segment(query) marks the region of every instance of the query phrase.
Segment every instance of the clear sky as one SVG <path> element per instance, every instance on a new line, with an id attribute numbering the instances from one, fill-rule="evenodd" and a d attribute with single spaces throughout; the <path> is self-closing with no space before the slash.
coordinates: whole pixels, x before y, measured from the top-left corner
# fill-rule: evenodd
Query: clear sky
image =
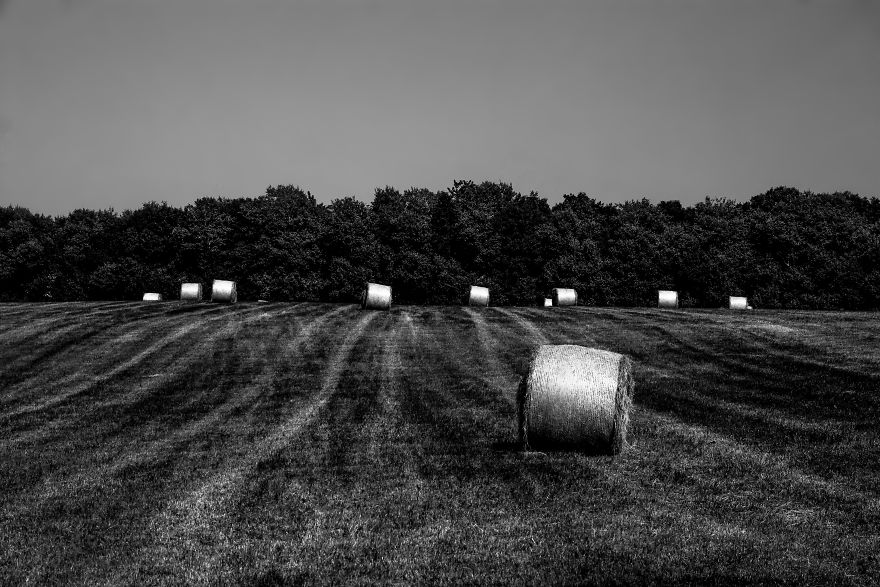
<path id="1" fill-rule="evenodd" d="M 447 188 L 456 179 L 506 181 L 522 192 L 535 190 L 555 203 L 566 193 L 583 191 L 606 202 L 642 197 L 694 202 L 708 195 L 745 199 L 780 184 L 818 191 L 846 190 L 880 196 L 880 3 L 872 0 L 589 1 L 371 0 L 353 1 L 171 0 L 0 0 L 0 205 L 22 204 L 40 213 L 63 213 L 78 207 L 126 209 L 152 199 L 182 205 L 202 196 L 257 196 L 269 185 L 297 184 L 324 202 L 350 194 L 369 201 L 376 186 Z"/>

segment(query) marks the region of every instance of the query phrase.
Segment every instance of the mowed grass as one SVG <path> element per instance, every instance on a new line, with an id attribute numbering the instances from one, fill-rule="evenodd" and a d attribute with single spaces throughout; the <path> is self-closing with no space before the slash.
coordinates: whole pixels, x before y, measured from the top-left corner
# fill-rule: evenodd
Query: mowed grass
<path id="1" fill-rule="evenodd" d="M 0 304 L 0 577 L 3 583 L 126 584 L 479 583 L 715 583 L 872 584 L 880 578 L 880 322 L 874 313 L 668 311 L 635 309 L 395 307 L 389 312 L 362 312 L 352 305 L 143 303 Z M 636 390 L 629 451 L 616 458 L 567 453 L 521 453 L 516 446 L 516 389 L 532 347 L 540 343 L 578 343 L 629 354 L 635 362 Z"/>

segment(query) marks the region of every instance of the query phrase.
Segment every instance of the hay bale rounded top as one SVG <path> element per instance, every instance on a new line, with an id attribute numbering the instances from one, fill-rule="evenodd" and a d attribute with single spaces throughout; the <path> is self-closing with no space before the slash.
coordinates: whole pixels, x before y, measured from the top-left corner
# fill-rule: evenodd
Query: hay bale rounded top
<path id="1" fill-rule="evenodd" d="M 182 300 L 197 301 L 201 301 L 203 297 L 202 283 L 181 283 L 180 298 Z"/>
<path id="2" fill-rule="evenodd" d="M 519 394 L 520 439 L 525 449 L 540 447 L 574 449 L 614 454 L 621 452 L 626 447 L 626 436 L 633 390 L 632 363 L 628 357 L 613 352 L 575 345 L 541 345 L 537 349 L 521 382 Z"/>
<path id="3" fill-rule="evenodd" d="M 748 309 L 747 297 L 739 297 L 729 296 L 729 309 Z"/>
<path id="4" fill-rule="evenodd" d="M 215 279 L 212 284 L 212 291 L 211 298 L 212 302 L 237 303 L 237 296 L 236 281 L 219 280 Z"/>
<path id="5" fill-rule="evenodd" d="M 576 306 L 578 297 L 576 290 L 569 288 L 554 288 L 552 291 L 552 306 Z"/>
<path id="6" fill-rule="evenodd" d="M 162 295 L 159 293 L 154 293 L 150 292 L 152 293 L 144 293 L 143 296 L 142 300 L 145 301 L 162 301 Z"/>
<path id="7" fill-rule="evenodd" d="M 470 306 L 481 306 L 486 307 L 489 303 L 489 288 L 478 286 L 470 286 L 469 303 Z"/>
<path id="8" fill-rule="evenodd" d="M 677 291 L 663 290 L 658 290 L 658 308 L 679 308 L 679 300 Z"/>
<path id="9" fill-rule="evenodd" d="M 553 306 L 553 302 L 552 298 L 545 298 L 544 301 L 544 307 L 551 307 Z"/>
<path id="10" fill-rule="evenodd" d="M 389 310 L 392 302 L 392 290 L 391 286 L 373 283 L 366 283 L 362 296 L 361 303 L 361 309 Z"/>

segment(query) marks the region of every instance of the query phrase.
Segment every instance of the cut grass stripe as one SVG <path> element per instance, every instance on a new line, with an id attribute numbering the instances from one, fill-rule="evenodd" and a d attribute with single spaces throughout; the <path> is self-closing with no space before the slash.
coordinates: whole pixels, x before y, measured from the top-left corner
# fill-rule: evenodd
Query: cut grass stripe
<path id="1" fill-rule="evenodd" d="M 23 445 L 44 444 L 51 438 L 58 435 L 73 422 L 78 426 L 97 419 L 99 423 L 107 418 L 118 419 L 119 409 L 135 405 L 176 380 L 185 386 L 189 367 L 198 357 L 206 357 L 211 351 L 216 340 L 230 340 L 238 326 L 265 318 L 255 308 L 245 313 L 232 316 L 222 314 L 209 319 L 180 326 L 171 333 L 152 342 L 149 347 L 118 365 L 69 387 L 63 392 L 45 398 L 40 402 L 22 407 L 19 411 L 0 417 L 14 423 L 16 430 L 5 442 L 0 442 L 0 449 L 10 449 Z M 112 382 L 130 380 L 134 377 L 138 383 L 128 385 L 123 393 L 116 394 Z M 137 370 L 147 365 L 152 365 L 149 370 L 157 376 L 144 379 L 137 374 Z M 182 344 L 184 338 L 194 336 L 199 339 L 188 344 Z M 107 347 L 116 348 L 116 339 L 107 342 Z M 213 324 L 224 320 L 228 323 L 218 328 Z M 24 422 L 15 421 L 21 418 L 29 418 Z M 108 355 L 115 351 L 107 350 Z"/>
<path id="2" fill-rule="evenodd" d="M 109 322 L 91 321 L 82 325 L 81 331 L 57 332 L 42 345 L 34 349 L 22 348 L 14 363 L 16 368 L 4 373 L 0 378 L 5 384 L 1 404 L 3 408 L 13 401 L 20 404 L 22 392 L 41 393 L 51 392 L 54 387 L 61 384 L 71 385 L 72 380 L 92 377 L 97 369 L 100 374 L 101 363 L 108 363 L 107 369 L 116 368 L 120 354 L 133 347 L 132 352 L 154 333 L 162 330 L 167 324 L 178 321 L 173 314 L 163 312 L 159 315 L 127 314 L 116 316 Z M 223 308 L 206 308 L 199 316 L 218 316 Z M 76 354 L 76 359 L 70 359 L 69 354 Z"/>
<path id="3" fill-rule="evenodd" d="M 181 449 L 200 434 L 207 433 L 221 424 L 233 411 L 251 403 L 259 393 L 265 393 L 265 382 L 274 375 L 270 364 L 266 364 L 257 381 L 250 385 L 247 393 L 233 394 L 231 400 L 208 412 L 207 416 L 195 421 L 193 425 L 176 430 L 168 430 L 152 442 L 139 439 L 133 433 L 138 427 L 124 418 L 117 417 L 109 419 L 100 415 L 112 405 L 124 406 L 136 404 L 139 396 L 131 393 L 124 397 L 114 397 L 108 402 L 92 407 L 89 413 L 94 413 L 95 434 L 100 434 L 101 450 L 97 453 L 80 452 L 80 456 L 89 458 L 65 463 L 65 467 L 76 472 L 72 475 L 66 475 L 61 471 L 43 480 L 41 488 L 30 488 L 27 500 L 31 506 L 58 498 L 66 493 L 74 495 L 99 485 L 131 468 L 139 468 L 152 461 L 158 462 L 173 453 L 173 449 Z M 195 366 L 215 352 L 215 341 L 232 341 L 243 325 L 259 320 L 278 318 L 282 313 L 265 313 L 233 321 L 212 333 L 211 337 L 192 347 L 190 354 L 178 356 L 178 364 Z M 39 429 L 40 437 L 26 439 L 28 443 L 46 446 L 51 437 L 59 435 L 61 428 L 52 426 Z M 140 395 L 172 382 L 150 379 L 148 386 L 137 391 Z M 124 431 L 126 435 L 121 445 L 114 437 Z M 326 315 L 316 318 L 309 327 L 314 327 L 324 319 Z M 170 412 L 171 402 L 165 400 L 162 408 Z M 77 418 L 85 421 L 89 414 L 78 413 Z M 137 409 L 137 413 L 150 413 L 148 409 Z M 176 372 L 187 371 L 177 366 Z"/>
<path id="4" fill-rule="evenodd" d="M 75 397 L 87 392 L 97 386 L 105 383 L 120 375 L 144 364 L 147 360 L 160 351 L 173 344 L 194 330 L 207 328 L 214 322 L 227 318 L 222 315 L 210 318 L 200 323 L 185 324 L 176 328 L 170 333 L 152 342 L 145 348 L 131 357 L 105 371 L 90 376 L 87 380 L 71 386 L 65 391 L 21 407 L 0 416 L 0 422 L 60 405 Z M 155 329 L 155 325 L 147 323 L 142 328 L 126 335 L 134 335 L 137 341 L 140 335 L 150 330 Z M 112 346 L 120 337 L 105 344 Z"/>
<path id="5" fill-rule="evenodd" d="M 194 491 L 170 504 L 161 515 L 153 520 L 149 530 L 158 544 L 137 557 L 139 565 L 145 563 L 144 556 L 151 560 L 161 552 L 172 548 L 176 552 L 173 558 L 186 561 L 194 580 L 211 580 L 213 563 L 210 551 L 206 552 L 200 541 L 226 515 L 227 504 L 232 501 L 246 476 L 260 463 L 290 444 L 327 404 L 336 389 L 350 353 L 376 314 L 371 312 L 361 315 L 345 337 L 327 365 L 320 388 L 307 404 L 299 407 L 269 434 L 254 442 L 254 449 L 237 462 L 228 464 L 223 471 L 214 476 Z"/>
<path id="6" fill-rule="evenodd" d="M 550 339 L 535 326 L 533 322 L 514 311 L 498 307 L 493 307 L 492 310 L 510 318 L 526 332 L 527 332 L 536 345 L 550 344 Z"/>

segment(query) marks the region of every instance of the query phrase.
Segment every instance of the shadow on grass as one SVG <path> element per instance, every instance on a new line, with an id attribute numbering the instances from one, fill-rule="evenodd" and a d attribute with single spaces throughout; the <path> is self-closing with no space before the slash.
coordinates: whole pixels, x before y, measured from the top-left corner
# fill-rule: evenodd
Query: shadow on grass
<path id="1" fill-rule="evenodd" d="M 524 453 L 523 447 L 521 442 L 511 441 L 496 441 L 491 444 L 490 447 L 492 451 L 503 453 Z"/>

